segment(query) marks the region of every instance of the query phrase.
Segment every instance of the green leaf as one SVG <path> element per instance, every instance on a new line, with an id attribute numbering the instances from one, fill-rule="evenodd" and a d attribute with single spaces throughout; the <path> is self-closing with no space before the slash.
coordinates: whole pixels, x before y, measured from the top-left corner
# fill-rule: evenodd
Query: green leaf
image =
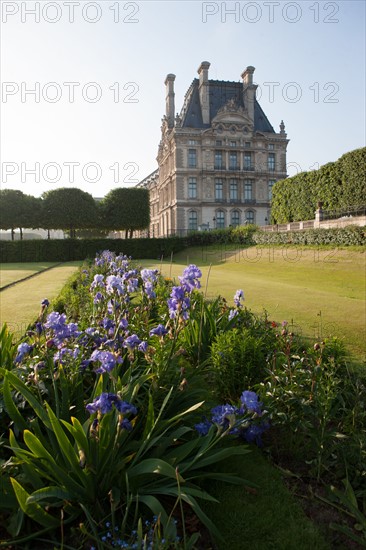
<path id="1" fill-rule="evenodd" d="M 148 408 L 145 426 L 142 438 L 144 441 L 152 430 L 154 425 L 154 410 L 153 399 L 151 394 L 149 391 L 149 397 Z"/>
<path id="2" fill-rule="evenodd" d="M 72 500 L 73 496 L 70 492 L 66 490 L 56 486 L 49 486 L 35 491 L 29 496 L 27 500 L 27 504 L 34 502 L 49 501 L 49 499 L 66 500 Z"/>
<path id="3" fill-rule="evenodd" d="M 36 436 L 27 430 L 24 433 L 24 440 L 28 447 L 33 452 L 33 460 L 35 457 L 34 467 L 37 467 L 38 471 L 49 479 L 56 480 L 75 496 L 73 498 L 86 498 L 87 495 L 83 486 L 73 480 L 69 472 L 58 465 L 50 453 L 45 449 Z M 40 460 L 42 457 L 44 460 Z"/>
<path id="4" fill-rule="evenodd" d="M 79 458 L 61 426 L 61 424 L 49 405 L 46 403 L 47 410 L 50 420 L 52 428 L 56 436 L 59 446 L 61 452 L 64 457 L 66 463 L 68 464 L 72 471 L 76 472 L 79 476 L 80 472 L 82 474 L 79 463 Z"/>
<path id="5" fill-rule="evenodd" d="M 44 409 L 43 404 L 39 403 L 36 397 L 29 391 L 27 387 L 16 375 L 11 372 L 0 369 L 0 373 L 4 374 L 8 378 L 9 382 L 16 390 L 20 392 L 32 408 L 36 414 L 44 423 L 48 427 L 50 427 L 50 423 L 47 415 Z"/>
<path id="6" fill-rule="evenodd" d="M 18 409 L 14 403 L 11 393 L 9 385 L 8 377 L 6 372 L 4 377 L 3 392 L 4 401 L 5 407 L 10 417 L 13 421 L 17 428 L 21 431 L 27 428 L 27 424 Z"/>
<path id="7" fill-rule="evenodd" d="M 165 476 L 170 478 L 177 479 L 177 474 L 176 469 L 162 459 L 154 458 L 151 458 L 140 461 L 137 465 L 131 467 L 128 472 L 129 478 L 135 477 L 141 475 L 152 474 L 156 474 Z M 184 480 L 179 473 L 179 482 L 184 482 Z"/>
<path id="8" fill-rule="evenodd" d="M 77 442 L 78 448 L 83 450 L 88 457 L 89 453 L 89 442 L 83 427 L 78 419 L 74 417 L 71 418 L 72 425 L 65 421 L 61 420 L 62 423 L 72 434 L 76 442 Z"/>
<path id="9" fill-rule="evenodd" d="M 30 495 L 27 492 L 14 478 L 10 478 L 12 485 L 20 507 L 25 514 L 38 523 L 45 527 L 52 527 L 56 528 L 59 527 L 60 523 L 59 519 L 55 518 L 46 512 L 40 505 L 35 502 L 27 503 L 27 501 Z"/>

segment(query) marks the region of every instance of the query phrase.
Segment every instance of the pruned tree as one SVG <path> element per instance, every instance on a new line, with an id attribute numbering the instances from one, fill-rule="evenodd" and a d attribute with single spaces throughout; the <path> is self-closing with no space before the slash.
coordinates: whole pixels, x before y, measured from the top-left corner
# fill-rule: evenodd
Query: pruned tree
<path id="1" fill-rule="evenodd" d="M 102 224 L 104 228 L 114 231 L 125 230 L 125 237 L 132 238 L 134 230 L 139 230 L 146 229 L 150 223 L 150 214 L 149 193 L 147 189 L 139 188 L 117 188 L 110 191 L 106 196 L 101 203 L 102 211 Z"/>
<path id="2" fill-rule="evenodd" d="M 42 196 L 42 227 L 46 229 L 61 229 L 69 232 L 70 237 L 76 237 L 76 229 L 93 229 L 99 226 L 99 217 L 95 201 L 92 195 L 77 188 L 60 188 L 46 192 Z"/>
<path id="3" fill-rule="evenodd" d="M 11 230 L 11 237 L 14 241 L 14 230 L 19 227 L 21 240 L 23 237 L 23 228 L 35 228 L 40 226 L 39 222 L 40 218 L 40 200 L 30 195 L 26 195 L 21 190 L 5 189 L 0 191 L 0 228 L 6 230 Z"/>

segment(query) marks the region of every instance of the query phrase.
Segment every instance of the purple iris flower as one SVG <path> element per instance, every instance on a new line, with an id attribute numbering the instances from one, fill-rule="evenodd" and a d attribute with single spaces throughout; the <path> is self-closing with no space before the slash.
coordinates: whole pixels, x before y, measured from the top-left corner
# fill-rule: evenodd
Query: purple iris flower
<path id="1" fill-rule="evenodd" d="M 138 350 L 144 353 L 146 353 L 148 348 L 148 343 L 146 341 L 142 341 L 138 346 Z"/>
<path id="2" fill-rule="evenodd" d="M 202 272 L 195 264 L 191 264 L 183 270 L 183 277 L 179 277 L 180 282 L 185 291 L 189 293 L 195 288 L 199 289 L 201 286 L 200 282 L 198 279 L 202 277 Z"/>
<path id="3" fill-rule="evenodd" d="M 244 294 L 243 290 L 239 289 L 238 289 L 235 294 L 234 297 L 234 303 L 238 308 L 242 307 L 241 300 L 245 301 L 244 300 Z"/>
<path id="4" fill-rule="evenodd" d="M 141 341 L 136 334 L 131 334 L 133 335 L 129 336 L 124 340 L 123 347 L 130 349 L 130 350 L 136 348 L 141 342 Z"/>
<path id="5" fill-rule="evenodd" d="M 112 411 L 113 405 L 119 412 L 123 414 L 131 414 L 136 415 L 137 411 L 136 407 L 129 403 L 121 400 L 117 395 L 104 392 L 99 396 L 93 400 L 93 402 L 86 405 L 86 408 L 90 414 L 92 414 L 99 411 L 100 413 L 105 414 Z"/>
<path id="6" fill-rule="evenodd" d="M 94 277 L 92 284 L 91 282 L 90 290 L 92 290 L 99 287 L 104 288 L 105 286 L 104 279 L 104 275 L 102 274 L 96 274 Z"/>
<path id="7" fill-rule="evenodd" d="M 114 275 L 111 275 L 107 277 L 106 282 L 107 284 L 106 289 L 109 294 L 112 294 L 116 290 L 119 295 L 125 294 L 124 293 L 124 287 L 123 283 L 122 278 Z"/>
<path id="8" fill-rule="evenodd" d="M 168 333 L 168 331 L 165 327 L 164 325 L 160 324 L 158 326 L 152 329 L 151 329 L 149 333 L 150 337 L 155 335 L 161 337 L 162 337 Z"/>
<path id="9" fill-rule="evenodd" d="M 17 355 L 15 359 L 15 363 L 18 363 L 22 361 L 23 357 L 29 353 L 33 348 L 32 346 L 24 342 L 25 343 L 21 343 L 17 348 Z"/>
<path id="10" fill-rule="evenodd" d="M 203 436 L 207 435 L 211 426 L 213 425 L 211 422 L 206 419 L 203 422 L 199 423 L 194 426 L 198 433 Z"/>
<path id="11" fill-rule="evenodd" d="M 212 416 L 212 422 L 221 426 L 225 429 L 229 428 L 231 418 L 239 413 L 239 409 L 236 407 L 229 404 L 224 405 L 219 405 L 215 407 L 211 410 Z"/>
<path id="12" fill-rule="evenodd" d="M 113 353 L 106 351 L 99 350 L 95 350 L 91 355 L 90 360 L 96 362 L 96 361 L 100 362 L 100 366 L 95 370 L 96 373 L 100 373 L 109 372 L 114 369 L 117 363 L 122 361 L 121 358 L 117 359 Z"/>
<path id="13" fill-rule="evenodd" d="M 258 401 L 258 397 L 256 393 L 248 390 L 247 390 L 242 393 L 240 400 L 242 404 L 242 409 L 243 413 L 246 409 L 249 412 L 254 412 L 258 414 L 259 415 L 263 414 L 262 413 L 261 407 L 263 403 Z"/>

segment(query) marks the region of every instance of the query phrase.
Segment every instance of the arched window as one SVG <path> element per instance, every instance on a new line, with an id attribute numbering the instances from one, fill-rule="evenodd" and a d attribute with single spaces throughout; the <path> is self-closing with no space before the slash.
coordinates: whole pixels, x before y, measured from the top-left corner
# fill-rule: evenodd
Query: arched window
<path id="1" fill-rule="evenodd" d="M 240 212 L 237 210 L 233 210 L 231 213 L 231 225 L 232 227 L 236 227 L 236 226 L 240 225 Z"/>
<path id="2" fill-rule="evenodd" d="M 225 226 L 225 212 L 222 210 L 218 210 L 216 213 L 216 227 L 217 229 L 226 227 Z"/>
<path id="3" fill-rule="evenodd" d="M 190 210 L 188 216 L 188 229 L 192 231 L 198 229 L 198 219 L 197 212 L 194 210 Z"/>
<path id="4" fill-rule="evenodd" d="M 246 223 L 251 224 L 253 224 L 255 219 L 255 216 L 253 211 L 251 210 L 249 210 L 245 212 L 245 215 Z"/>

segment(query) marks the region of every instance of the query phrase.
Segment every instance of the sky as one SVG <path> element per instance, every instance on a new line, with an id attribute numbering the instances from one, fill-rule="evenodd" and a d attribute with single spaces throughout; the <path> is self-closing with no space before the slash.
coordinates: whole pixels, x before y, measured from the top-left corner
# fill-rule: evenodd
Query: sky
<path id="1" fill-rule="evenodd" d="M 365 3 L 361 1 L 273 1 L 253 2 L 147 1 L 125 2 L 115 0 L 1 1 L 1 64 L 0 137 L 1 189 L 17 189 L 34 196 L 59 187 L 77 187 L 97 197 L 104 197 L 112 188 L 134 186 L 158 167 L 156 159 L 160 135 L 161 120 L 165 112 L 165 78 L 168 73 L 175 74 L 175 111 L 180 112 L 184 96 L 202 61 L 210 61 L 209 79 L 240 81 L 242 73 L 249 64 L 255 67 L 254 80 L 258 86 L 257 99 L 277 133 L 282 119 L 289 139 L 287 158 L 288 175 L 315 168 L 339 158 L 342 154 L 365 145 Z"/>

